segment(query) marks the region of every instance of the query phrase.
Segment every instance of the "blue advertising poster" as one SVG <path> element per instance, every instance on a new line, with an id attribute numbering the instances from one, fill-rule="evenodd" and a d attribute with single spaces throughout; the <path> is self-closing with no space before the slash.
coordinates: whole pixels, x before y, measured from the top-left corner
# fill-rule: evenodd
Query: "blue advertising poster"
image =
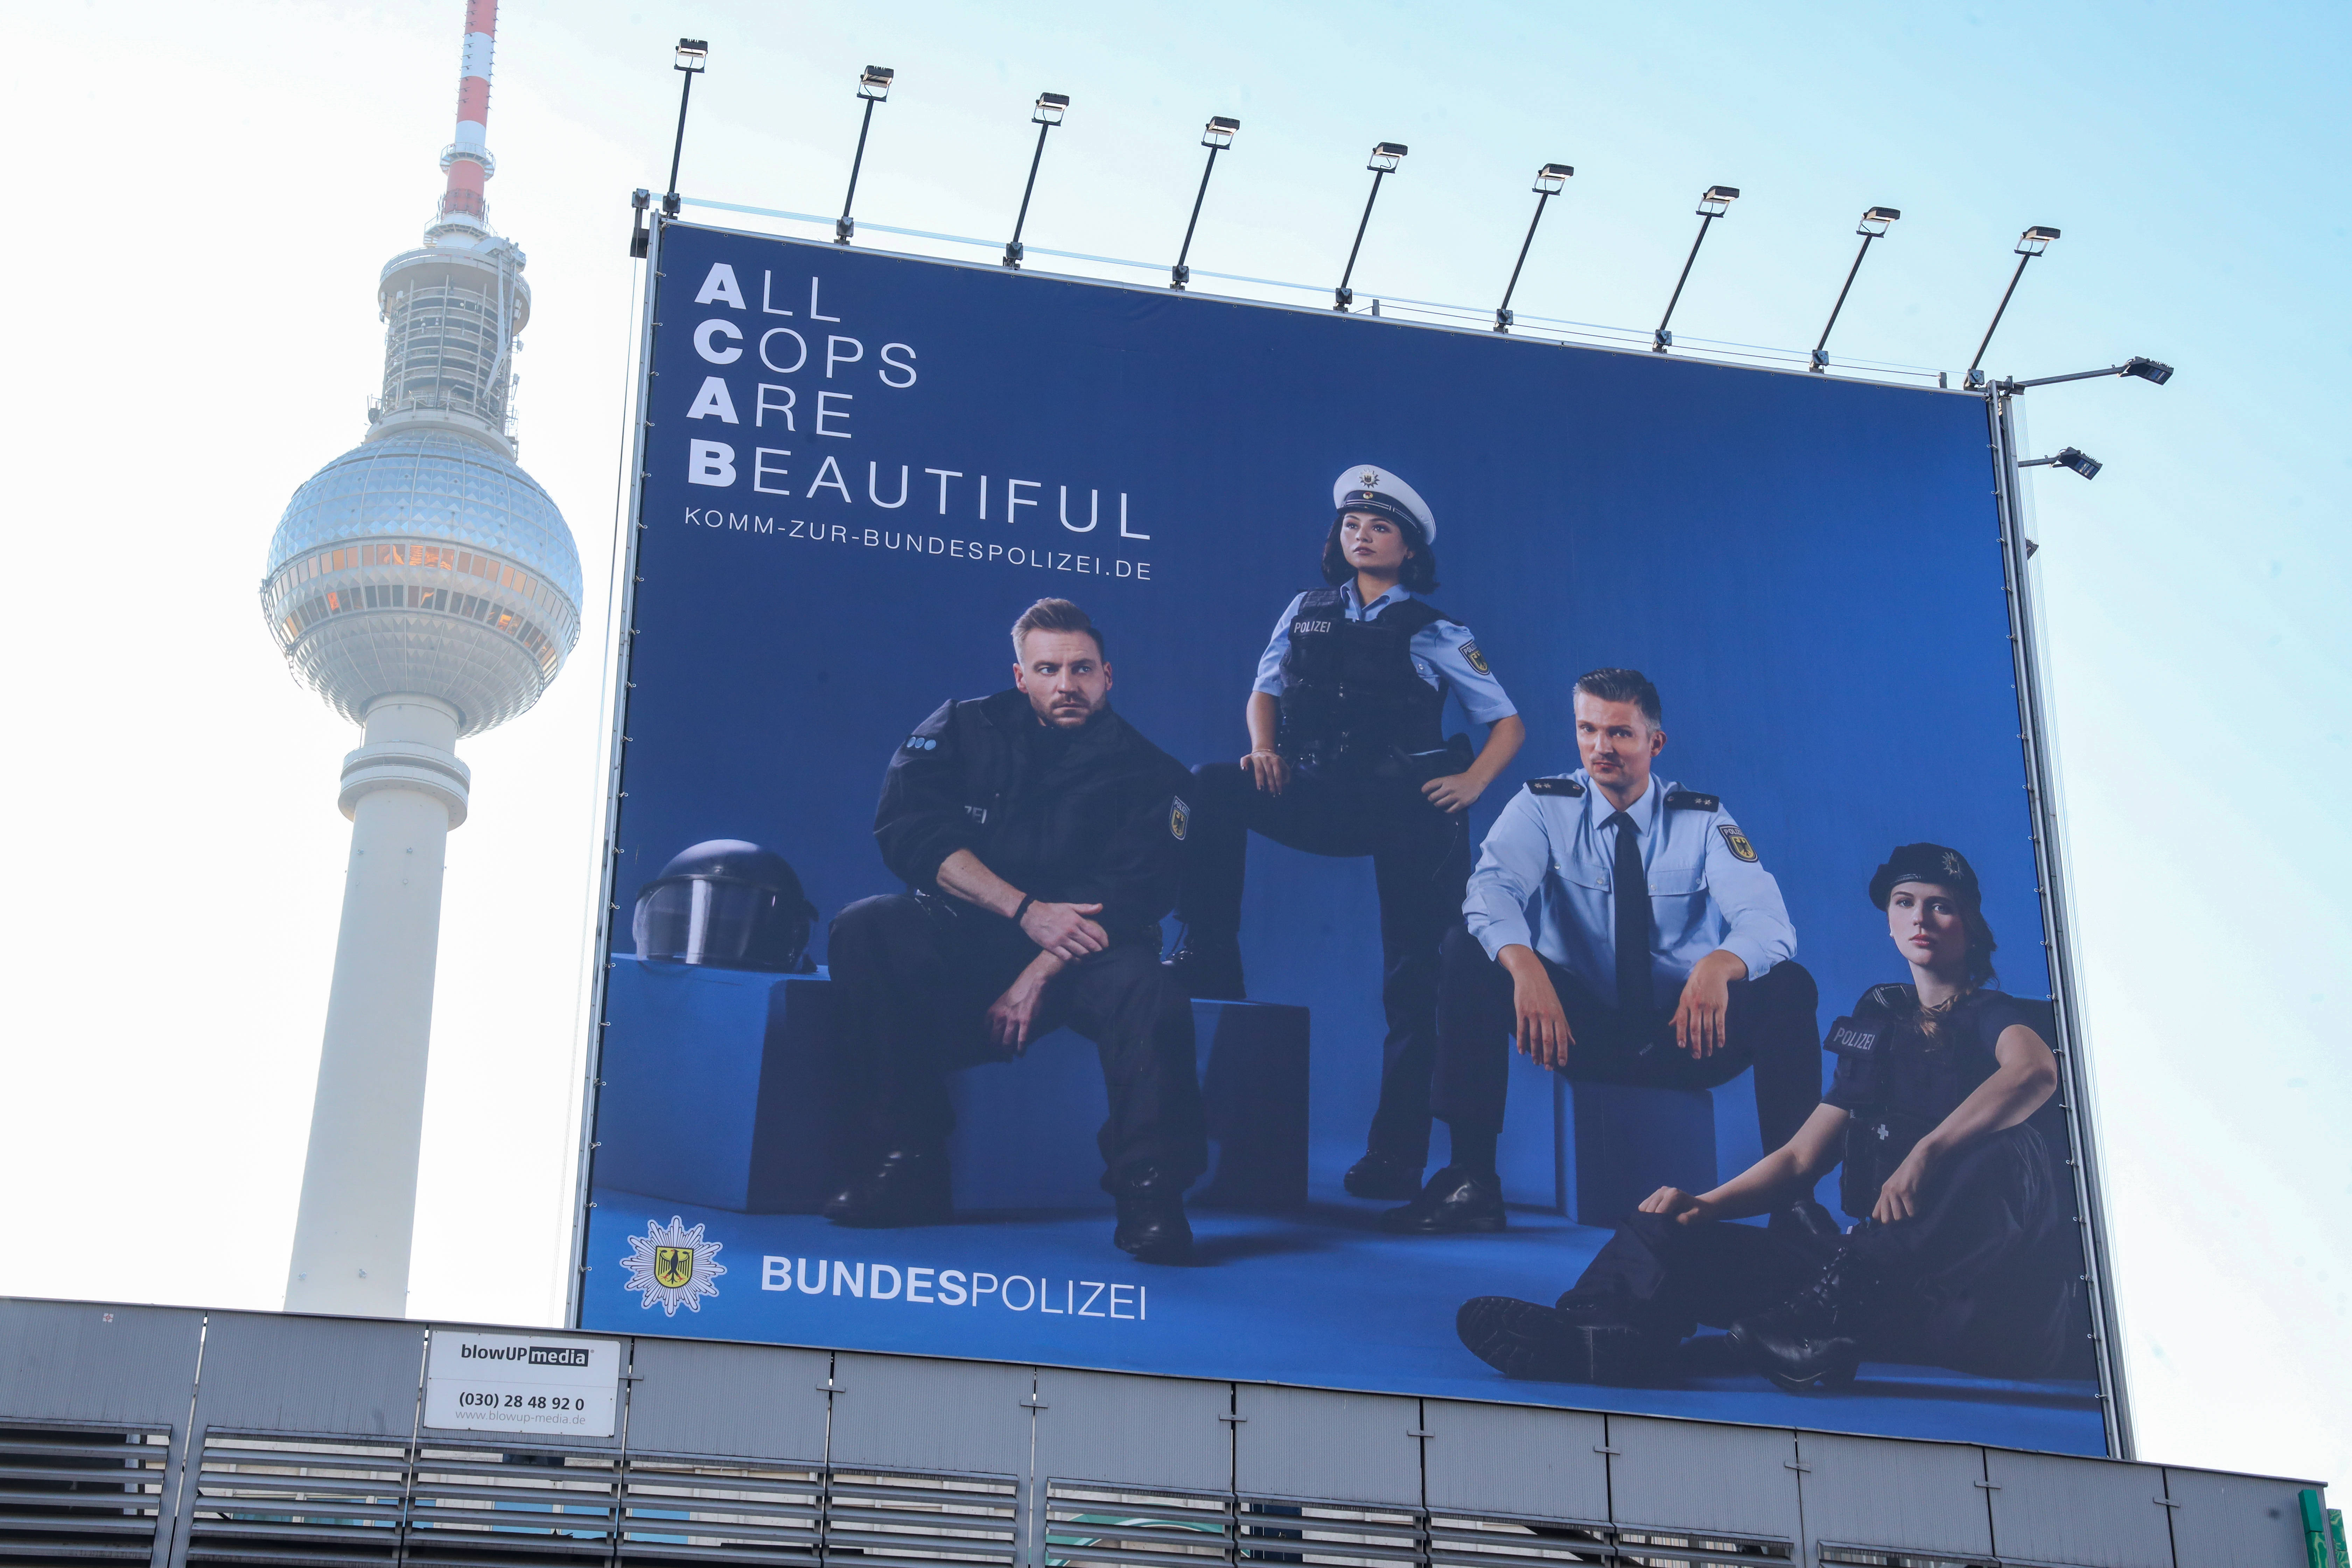
<path id="1" fill-rule="evenodd" d="M 887 256 L 669 223 L 656 257 L 580 1326 L 1529 1402 L 2096 1453 L 2105 1448 L 2041 910 L 1987 412 L 1981 398 L 1690 363 Z"/>

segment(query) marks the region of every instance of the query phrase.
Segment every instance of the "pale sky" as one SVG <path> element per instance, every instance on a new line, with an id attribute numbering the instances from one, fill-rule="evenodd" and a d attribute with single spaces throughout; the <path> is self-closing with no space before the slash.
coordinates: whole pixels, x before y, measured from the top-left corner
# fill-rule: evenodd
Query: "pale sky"
<path id="1" fill-rule="evenodd" d="M 581 648 L 536 710 L 462 747 L 476 777 L 471 819 L 451 837 L 411 1311 L 487 1321 L 554 1321 L 570 1222 L 581 991 L 602 727 L 600 677 L 631 297 L 627 191 L 664 184 L 677 90 L 668 51 L 682 32 L 711 40 L 680 182 L 689 195 L 805 212 L 836 208 L 856 130 L 858 67 L 893 65 L 899 86 L 877 119 L 857 209 L 875 222 L 1001 238 L 1020 196 L 1038 90 L 1070 93 L 1029 221 L 1035 246 L 1172 260 L 1211 112 L 1242 118 L 1195 240 L 1196 267 L 1328 285 L 1347 254 L 1374 139 L 1412 145 L 1367 237 L 1358 289 L 1491 307 L 1525 226 L 1536 163 L 1572 163 L 1514 301 L 1524 310 L 1646 330 L 1674 283 L 1704 184 L 1741 186 L 1676 312 L 1677 332 L 1801 349 L 1812 343 L 1871 203 L 1906 214 L 1863 270 L 1832 351 L 1961 370 L 2031 222 L 2065 231 L 2027 276 L 1989 360 L 1996 374 L 2048 374 L 2149 354 L 2180 367 L 2171 386 L 2098 381 L 2028 395 L 2036 448 L 2078 445 L 2109 465 L 2095 484 L 2050 469 L 2031 479 L 2126 1359 L 2143 1458 L 2327 1479 L 2352 1465 L 2350 1066 L 2347 1065 L 2352 552 L 2342 68 L 2352 21 L 2327 5 L 638 5 L 507 0 L 489 126 L 491 219 L 528 250 L 536 308 L 520 360 L 521 458 L 570 519 L 589 583 Z M 18 738 L 0 786 L 24 850 L 7 921 L 0 1223 L 36 1243 L 0 1251 L 0 1292 L 272 1308 L 283 1289 L 348 844 L 334 781 L 358 733 L 287 677 L 254 598 L 271 529 L 300 480 L 359 440 L 382 361 L 373 279 L 429 217 L 452 125 L 462 5 L 126 4 L 12 9 L 3 122 L 23 170 L 5 268 L 17 315 L 0 409 L 19 587 L 5 626 Z"/>

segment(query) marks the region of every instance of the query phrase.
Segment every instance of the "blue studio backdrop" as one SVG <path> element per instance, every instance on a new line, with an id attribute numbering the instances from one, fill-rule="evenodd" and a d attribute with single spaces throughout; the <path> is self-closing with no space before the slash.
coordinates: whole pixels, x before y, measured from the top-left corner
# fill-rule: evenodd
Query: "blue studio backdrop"
<path id="1" fill-rule="evenodd" d="M 1151 1269 L 1112 1251 L 1092 1136 L 1104 1098 L 1091 1047 L 1060 1035 L 1014 1062 L 958 1075 L 957 1223 L 908 1232 L 842 1231 L 813 1213 L 831 1115 L 809 1063 L 832 1006 L 824 981 L 637 961 L 628 922 L 639 892 L 680 849 L 713 838 L 749 839 L 788 858 L 819 911 L 810 956 L 826 963 L 825 922 L 858 898 L 898 889 L 871 837 L 877 790 L 891 753 L 938 705 L 1011 685 L 1010 624 L 1040 596 L 1073 598 L 1106 630 L 1117 710 L 1185 764 L 1239 757 L 1255 666 L 1291 595 L 1316 585 L 1336 475 L 1376 464 L 1414 486 L 1439 520 L 1437 606 L 1467 626 L 1528 727 L 1526 749 L 1472 811 L 1473 845 L 1524 780 L 1577 767 L 1570 686 L 1589 668 L 1634 667 L 1661 689 L 1667 741 L 1657 778 L 1719 795 L 1780 886 L 1827 1024 L 1873 984 L 1908 978 L 1866 884 L 1894 845 L 1927 839 L 1961 847 L 1979 871 L 2005 991 L 2048 995 L 1986 406 L 1979 397 L 1741 369 L 897 257 L 668 223 L 655 264 L 603 1049 L 582 1326 L 1522 1400 L 2102 1452 L 2093 1383 L 1995 1384 L 1927 1367 L 1876 1368 L 1838 1394 L 1790 1395 L 1733 1372 L 1652 1391 L 1505 1382 L 1460 1347 L 1453 1309 L 1476 1293 L 1552 1299 L 1654 1175 L 1727 1179 L 1758 1152 L 1746 1079 L 1693 1104 L 1570 1090 L 1516 1058 L 1505 1154 L 1513 1226 L 1499 1237 L 1388 1238 L 1338 1182 L 1362 1148 L 1381 1072 L 1380 940 L 1370 860 L 1321 859 L 1252 838 L 1243 941 L 1255 1011 L 1197 1010 L 1213 1123 L 1233 1181 L 1245 1142 L 1299 1201 L 1196 1211 L 1197 1266 Z"/>

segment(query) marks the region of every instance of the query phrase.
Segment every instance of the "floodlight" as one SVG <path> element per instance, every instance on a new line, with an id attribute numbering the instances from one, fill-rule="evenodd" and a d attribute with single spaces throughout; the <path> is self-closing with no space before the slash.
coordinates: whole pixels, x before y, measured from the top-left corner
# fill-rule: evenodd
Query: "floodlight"
<path id="1" fill-rule="evenodd" d="M 2028 389 L 2050 384 L 2112 376 L 2130 376 L 2147 380 L 2157 385 L 2166 384 L 2174 374 L 2173 366 L 2141 356 L 2134 356 L 2124 363 L 2101 369 L 2021 380 L 2005 380 L 1998 384 L 1997 390 L 2007 395 L 2020 394 Z M 1983 377 L 1978 376 L 1971 385 L 1981 384 Z"/>
<path id="2" fill-rule="evenodd" d="M 1334 290 L 1334 310 L 1345 312 L 1350 308 L 1353 296 L 1349 285 L 1353 269 L 1381 182 L 1386 174 L 1396 170 L 1409 151 L 1404 144 L 1382 141 L 1376 143 L 1368 160 L 1367 168 L 1375 175 L 1340 283 Z"/>
<path id="3" fill-rule="evenodd" d="M 856 89 L 857 97 L 865 101 L 860 131 L 842 212 L 835 224 L 835 243 L 847 245 L 856 229 L 851 211 L 862 164 L 862 160 L 876 103 L 886 101 L 896 73 L 891 68 L 868 65 L 861 73 Z"/>
<path id="4" fill-rule="evenodd" d="M 2075 447 L 2068 446 L 2053 457 L 2021 461 L 2018 467 L 2053 466 L 2063 467 L 2075 472 L 2087 480 L 2095 478 L 2105 465 Z"/>
<path id="5" fill-rule="evenodd" d="M 628 253 L 632 258 L 646 258 L 649 253 L 649 235 L 646 224 L 646 216 L 650 204 L 650 192 L 643 187 L 632 192 L 631 205 L 635 214 Z"/>
<path id="6" fill-rule="evenodd" d="M 1893 223 L 1900 218 L 1900 211 L 1892 207 L 1874 205 L 1866 209 L 1858 223 L 1856 233 L 1862 237 L 1862 242 L 1814 350 L 1811 351 L 1809 369 L 1813 373 L 1825 373 L 1829 363 L 1826 343 L 1871 243 L 1886 233 Z"/>
<path id="7" fill-rule="evenodd" d="M 2037 225 L 2027 227 L 2013 250 L 2021 258 L 1984 336 L 1971 361 L 1965 382 L 1971 390 L 1979 388 L 1986 383 L 1980 368 L 1984 354 L 2028 262 L 2044 252 L 2051 242 L 2060 237 L 2060 230 L 2053 226 Z"/>
<path id="8" fill-rule="evenodd" d="M 1035 100 L 1032 120 L 1040 129 L 1013 234 L 1002 258 L 1002 265 L 1018 270 L 1024 254 L 1020 237 L 1023 230 L 1046 137 L 1052 129 L 1062 123 L 1070 100 L 1067 95 L 1043 91 Z"/>
<path id="9" fill-rule="evenodd" d="M 1509 302 L 1546 205 L 1550 197 L 1561 192 L 1574 173 L 1572 166 L 1557 163 L 1546 163 L 1536 174 L 1532 188 L 1538 199 L 1502 300 L 1496 311 L 1495 331 L 1507 333 L 1514 321 Z"/>
<path id="10" fill-rule="evenodd" d="M 1740 196 L 1738 188 L 1723 185 L 1711 185 L 1702 195 L 1696 211 L 1703 220 L 1659 326 L 1654 331 L 1653 352 L 1667 353 L 1673 342 L 1668 324 L 1711 222 L 1727 212 L 1730 204 Z"/>
<path id="11" fill-rule="evenodd" d="M 682 73 L 681 100 L 673 152 L 673 163 L 662 206 L 665 216 L 673 217 L 678 215 L 680 204 L 677 183 L 683 140 L 693 79 L 706 69 L 709 49 L 708 41 L 681 37 L 676 47 L 674 68 Z"/>
<path id="12" fill-rule="evenodd" d="M 1171 287 L 1181 291 L 1189 285 L 1189 249 L 1218 153 L 1230 148 L 1239 129 L 1238 119 L 1223 116 L 1212 116 L 1206 123 L 1201 143 L 1209 150 L 1203 174 L 1188 222 L 1178 259 L 1171 270 Z"/>

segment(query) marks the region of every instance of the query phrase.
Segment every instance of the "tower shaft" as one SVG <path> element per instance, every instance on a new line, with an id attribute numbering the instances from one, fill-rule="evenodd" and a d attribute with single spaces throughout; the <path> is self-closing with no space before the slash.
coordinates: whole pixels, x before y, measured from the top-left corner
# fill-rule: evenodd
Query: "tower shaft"
<path id="1" fill-rule="evenodd" d="M 404 1315 L 425 1085 L 446 846 L 448 832 L 464 820 L 468 779 L 454 751 L 459 720 L 455 709 L 430 697 L 401 695 L 380 700 L 368 711 L 364 745 L 346 757 L 341 805 L 353 825 L 339 937 L 286 1299 L 288 1310 L 397 1318 Z"/>

